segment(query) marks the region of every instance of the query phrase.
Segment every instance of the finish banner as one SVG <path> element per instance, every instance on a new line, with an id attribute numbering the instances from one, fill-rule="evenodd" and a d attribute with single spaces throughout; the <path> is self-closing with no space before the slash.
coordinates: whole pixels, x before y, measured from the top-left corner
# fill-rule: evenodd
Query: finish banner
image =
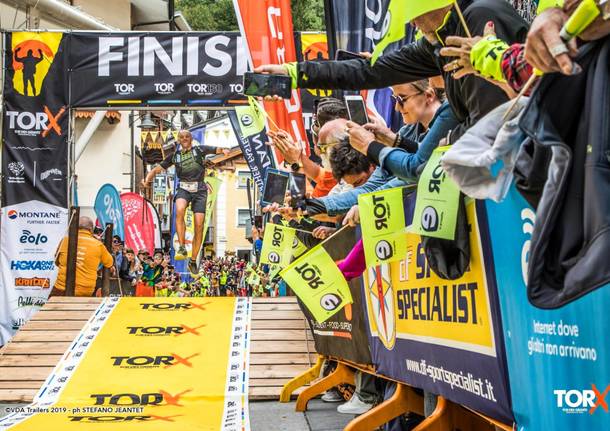
<path id="1" fill-rule="evenodd" d="M 238 33 L 210 33 L 132 32 L 126 33 L 74 32 L 65 36 L 70 38 L 71 94 L 70 105 L 80 107 L 160 106 L 171 106 L 224 105 L 238 93 L 243 91 L 243 75 L 247 68 L 245 45 Z"/>
<path id="2" fill-rule="evenodd" d="M 100 305 L 35 397 L 33 404 L 0 420 L 0 430 L 81 430 L 90 428 L 153 431 L 196 430 L 246 431 L 250 429 L 248 409 L 249 338 L 251 302 L 246 298 L 191 298 L 187 301 L 169 301 L 165 298 L 107 298 Z"/>
<path id="3" fill-rule="evenodd" d="M 258 188 L 262 195 L 265 177 L 267 168 L 276 166 L 274 165 L 272 151 L 266 143 L 268 140 L 265 127 L 265 114 L 258 103 L 253 103 L 246 106 L 236 106 L 234 111 L 228 111 L 228 115 L 244 157 L 251 172 L 252 177 Z"/>
<path id="4" fill-rule="evenodd" d="M 531 238 L 536 216 L 534 211 L 513 185 L 505 199 L 500 203 L 485 201 L 495 265 L 504 330 L 513 408 L 519 431 L 553 430 L 562 431 L 607 429 L 610 422 L 610 412 L 608 406 L 610 390 L 610 344 L 607 337 L 610 327 L 608 312 L 610 305 L 610 285 L 604 286 L 560 308 L 547 310 L 535 307 L 529 302 L 526 290 Z M 532 386 L 535 381 L 535 390 L 523 390 Z"/>
<path id="5" fill-rule="evenodd" d="M 470 232 L 471 259 L 468 271 L 458 280 L 443 280 L 433 272 L 427 262 L 420 236 L 410 233 L 406 237 L 407 250 L 403 260 L 368 268 L 363 287 L 370 332 L 371 352 L 378 373 L 434 393 L 504 422 L 512 423 L 512 417 L 500 315 L 492 260 L 489 254 L 489 243 L 485 223 L 480 221 L 480 213 L 484 211 L 482 206 L 471 200 L 466 206 Z M 407 224 L 412 222 L 415 194 L 406 196 L 405 208 L 410 208 Z"/>
<path id="6" fill-rule="evenodd" d="M 292 14 L 290 0 L 233 0 L 235 10 L 241 33 L 247 42 L 250 66 L 254 68 L 266 64 L 280 64 L 297 61 L 297 56 L 293 34 Z M 303 121 L 300 95 L 298 89 L 292 89 L 292 99 L 281 102 L 265 102 L 265 110 L 276 125 L 290 134 L 296 143 L 306 141 L 306 136 Z M 277 164 L 281 163 L 284 159 L 277 150 L 275 154 Z M 309 149 L 307 145 L 306 149 L 309 156 Z"/>
<path id="7" fill-rule="evenodd" d="M 0 258 L 0 345 L 6 344 L 15 332 L 45 303 L 56 276 L 54 264 L 55 251 L 66 230 L 68 220 L 67 143 L 69 118 L 67 108 L 68 85 L 66 43 L 65 34 L 53 32 L 15 32 L 2 34 L 4 60 L 3 83 L 2 154 Z"/>

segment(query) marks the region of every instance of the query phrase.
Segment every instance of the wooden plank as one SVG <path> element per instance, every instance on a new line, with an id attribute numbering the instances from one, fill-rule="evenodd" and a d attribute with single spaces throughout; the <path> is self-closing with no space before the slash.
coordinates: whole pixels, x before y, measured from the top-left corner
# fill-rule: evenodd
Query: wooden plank
<path id="1" fill-rule="evenodd" d="M 0 381 L 14 381 L 18 380 L 29 381 L 34 381 L 45 380 L 52 371 L 54 367 L 0 367 Z"/>
<path id="2" fill-rule="evenodd" d="M 252 311 L 252 320 L 304 320 L 304 315 L 300 310 L 280 311 Z"/>
<path id="3" fill-rule="evenodd" d="M 12 342 L 5 346 L 1 353 L 6 354 L 63 354 L 71 344 L 70 342 L 49 342 L 45 343 L 35 342 L 30 342 L 12 343 Z"/>
<path id="4" fill-rule="evenodd" d="M 33 316 L 32 320 L 72 320 L 87 321 L 91 317 L 92 313 L 91 311 L 72 311 L 68 312 L 62 311 L 48 311 L 43 307 L 40 311 Z"/>
<path id="5" fill-rule="evenodd" d="M 280 344 L 273 341 L 253 341 L 251 345 L 251 353 L 276 353 L 280 351 L 287 353 L 307 353 L 307 347 L 304 341 L 285 341 Z M 309 341 L 309 352 L 315 352 L 315 347 L 313 341 Z"/>
<path id="6" fill-rule="evenodd" d="M 95 297 L 72 297 L 58 296 L 54 296 L 48 299 L 47 304 L 62 303 L 66 303 L 70 304 L 77 303 L 94 303 L 99 305 L 102 301 L 103 298 Z"/>
<path id="7" fill-rule="evenodd" d="M 268 364 L 262 365 L 251 365 L 249 374 L 251 378 L 284 378 L 291 379 L 307 370 L 308 366 L 298 365 L 290 365 Z"/>
<path id="8" fill-rule="evenodd" d="M 3 355 L 0 359 L 0 366 L 5 367 L 18 367 L 41 366 L 50 366 L 54 367 L 59 361 L 63 355 L 25 355 Z"/>
<path id="9" fill-rule="evenodd" d="M 61 341 L 73 341 L 80 332 L 80 331 L 71 330 L 73 331 L 20 331 L 12 338 L 11 342 L 38 342 Z"/>
<path id="10" fill-rule="evenodd" d="M 276 329 L 280 328 L 285 329 L 301 329 L 305 328 L 306 323 L 304 319 L 298 320 L 275 320 L 271 319 L 269 320 L 253 320 L 251 323 L 251 327 L 253 330 L 270 329 Z"/>
<path id="11" fill-rule="evenodd" d="M 317 358 L 317 354 L 310 354 L 308 362 L 307 354 L 303 353 L 251 353 L 250 358 L 250 365 L 256 365 L 267 364 L 271 363 L 276 364 L 297 364 L 304 365 L 315 364 Z"/>
<path id="12" fill-rule="evenodd" d="M 16 402 L 28 403 L 32 402 L 33 398 L 37 392 L 37 389 L 0 389 L 0 400 L 9 403 Z"/>
<path id="13" fill-rule="evenodd" d="M 46 311 L 87 311 L 91 312 L 96 310 L 100 304 L 92 303 L 49 303 L 44 306 L 43 310 Z"/>
<path id="14" fill-rule="evenodd" d="M 84 322 L 80 321 L 59 321 L 31 320 L 28 322 L 18 332 L 31 331 L 72 331 L 76 330 L 80 331 L 84 325 Z"/>
<path id="15" fill-rule="evenodd" d="M 255 330 L 251 331 L 251 339 L 256 341 L 263 340 L 275 341 L 292 340 L 296 341 L 301 340 L 305 340 L 307 337 L 312 338 L 305 331 L 304 329 L 299 329 L 293 330 L 283 329 L 261 331 L 259 330 Z"/>
<path id="16" fill-rule="evenodd" d="M 282 311 L 301 310 L 298 304 L 294 303 L 254 303 L 252 308 L 253 312 L 264 311 Z"/>
<path id="17" fill-rule="evenodd" d="M 278 400 L 282 389 L 281 385 L 280 387 L 249 387 L 249 400 Z M 294 391 L 291 398 L 296 398 L 306 387 L 301 387 Z"/>
<path id="18" fill-rule="evenodd" d="M 0 389 L 39 389 L 43 384 L 45 380 L 38 380 L 40 381 L 33 380 L 31 381 L 0 381 Z"/>

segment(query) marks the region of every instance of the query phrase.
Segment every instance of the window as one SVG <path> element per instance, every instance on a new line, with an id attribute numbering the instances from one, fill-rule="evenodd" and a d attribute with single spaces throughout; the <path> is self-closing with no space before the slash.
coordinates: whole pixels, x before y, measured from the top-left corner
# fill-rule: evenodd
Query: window
<path id="1" fill-rule="evenodd" d="M 250 221 L 250 214 L 249 209 L 245 208 L 247 209 L 237 209 L 237 227 L 240 227 L 245 228 Z"/>
<path id="2" fill-rule="evenodd" d="M 249 171 L 238 171 L 237 176 L 238 176 L 237 187 L 240 189 L 245 189 L 247 186 L 247 180 L 252 177 L 251 172 Z"/>

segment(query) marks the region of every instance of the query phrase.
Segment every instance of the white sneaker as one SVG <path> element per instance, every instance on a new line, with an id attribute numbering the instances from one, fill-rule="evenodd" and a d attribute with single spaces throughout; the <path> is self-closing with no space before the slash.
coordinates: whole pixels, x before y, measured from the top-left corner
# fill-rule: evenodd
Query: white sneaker
<path id="1" fill-rule="evenodd" d="M 346 414 L 360 415 L 370 410 L 373 406 L 373 404 L 369 404 L 362 402 L 356 394 L 354 394 L 351 399 L 347 402 L 337 407 L 337 410 L 339 413 Z"/>
<path id="2" fill-rule="evenodd" d="M 322 397 L 321 398 L 322 401 L 327 403 L 331 403 L 344 402 L 345 400 L 343 396 L 335 389 L 331 389 L 327 391 L 326 391 Z"/>

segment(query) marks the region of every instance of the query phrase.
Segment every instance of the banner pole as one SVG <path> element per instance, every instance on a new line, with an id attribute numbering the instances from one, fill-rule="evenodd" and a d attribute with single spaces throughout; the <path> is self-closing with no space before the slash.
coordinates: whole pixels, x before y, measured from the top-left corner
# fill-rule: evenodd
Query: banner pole
<path id="1" fill-rule="evenodd" d="M 78 240 L 78 230 L 80 215 L 80 207 L 71 207 L 71 216 L 69 228 L 67 257 L 66 266 L 67 264 L 66 273 L 66 285 L 65 296 L 75 296 L 76 267 Z"/>
<path id="2" fill-rule="evenodd" d="M 108 297 L 110 293 L 110 272 L 109 268 L 104 267 L 102 270 L 102 297 Z M 112 254 L 112 249 L 113 227 L 113 223 L 106 223 L 104 234 L 104 238 L 103 242 L 108 252 Z"/>

